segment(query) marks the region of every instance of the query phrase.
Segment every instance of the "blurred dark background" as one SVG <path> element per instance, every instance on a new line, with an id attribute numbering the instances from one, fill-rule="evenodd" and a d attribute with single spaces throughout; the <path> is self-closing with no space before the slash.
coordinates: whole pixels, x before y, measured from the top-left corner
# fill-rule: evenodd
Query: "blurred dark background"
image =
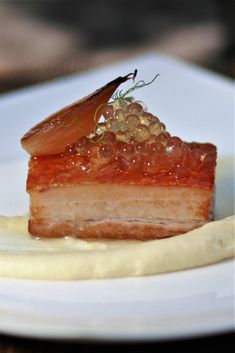
<path id="1" fill-rule="evenodd" d="M 5 92 L 17 88 L 80 71 L 114 62 L 134 55 L 151 51 L 168 54 L 200 65 L 213 70 L 229 77 L 233 77 L 235 69 L 234 52 L 235 34 L 235 0 L 146 0 L 142 1 L 124 0 L 87 0 L 83 1 L 61 0 L 0 0 L 0 92 Z"/>

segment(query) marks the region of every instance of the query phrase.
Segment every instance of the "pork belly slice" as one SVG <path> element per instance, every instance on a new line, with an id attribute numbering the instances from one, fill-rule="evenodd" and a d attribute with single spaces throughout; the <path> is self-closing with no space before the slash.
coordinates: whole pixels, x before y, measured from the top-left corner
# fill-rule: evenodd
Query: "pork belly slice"
<path id="1" fill-rule="evenodd" d="M 216 147 L 209 143 L 186 143 L 176 136 L 172 136 L 158 117 L 150 113 L 139 103 L 127 95 L 136 89 L 151 83 L 156 79 L 157 75 L 149 82 L 139 81 L 129 90 L 112 95 L 120 84 L 130 79 L 135 79 L 138 70 L 134 72 L 114 80 L 92 94 L 55 113 L 32 128 L 21 138 L 22 146 L 31 154 L 27 184 L 27 190 L 30 196 L 31 212 L 29 223 L 29 231 L 33 236 L 50 237 L 72 236 L 81 238 L 116 239 L 151 239 L 173 236 L 201 226 L 212 219 L 212 213 L 216 159 Z"/>
<path id="2" fill-rule="evenodd" d="M 203 225 L 211 219 L 212 195 L 210 191 L 197 188 L 171 186 L 167 187 L 161 186 L 146 186 L 101 184 L 99 185 L 84 185 L 57 187 L 40 191 L 34 191 L 30 192 L 31 204 L 31 217 L 29 225 L 30 234 L 46 237 L 63 237 L 69 235 L 81 238 L 137 239 L 150 239 L 167 237 L 183 233 Z"/>
<path id="3" fill-rule="evenodd" d="M 201 150 L 206 157 L 192 168 L 187 164 L 178 171 L 178 166 L 181 160 L 173 160 L 166 157 L 164 167 L 159 171 L 158 165 L 163 159 L 156 159 L 156 163 L 148 169 L 148 157 L 143 156 L 137 169 L 133 167 L 126 167 L 127 161 L 120 158 L 85 157 L 78 154 L 68 155 L 64 154 L 48 156 L 32 157 L 29 163 L 29 170 L 27 182 L 27 190 L 30 196 L 31 210 L 29 225 L 29 231 L 33 236 L 48 237 L 58 237 L 71 236 L 89 239 L 151 239 L 168 237 L 186 232 L 192 229 L 199 227 L 213 219 L 213 201 L 216 158 L 216 147 L 210 144 L 203 144 L 191 143 L 189 155 L 186 161 L 191 161 L 191 152 Z M 168 165 L 170 169 L 164 169 Z"/>

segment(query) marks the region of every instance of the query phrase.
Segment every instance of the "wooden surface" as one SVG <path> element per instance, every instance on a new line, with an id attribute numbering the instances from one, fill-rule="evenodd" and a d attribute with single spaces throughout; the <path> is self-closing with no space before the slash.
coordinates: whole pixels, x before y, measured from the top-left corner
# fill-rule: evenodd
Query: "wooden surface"
<path id="1" fill-rule="evenodd" d="M 57 353 L 64 352 L 68 353 L 73 352 L 80 352 L 78 353 L 87 352 L 112 352 L 114 348 L 123 351 L 123 352 L 133 350 L 153 352 L 186 352 L 188 353 L 195 352 L 199 353 L 204 352 L 221 352 L 228 351 L 234 342 L 234 333 L 230 332 L 225 334 L 201 338 L 197 338 L 184 340 L 155 342 L 125 343 L 118 343 L 90 342 L 58 341 L 26 339 L 0 335 L 0 353 L 30 353 L 35 352 L 40 353 L 55 352 Z"/>

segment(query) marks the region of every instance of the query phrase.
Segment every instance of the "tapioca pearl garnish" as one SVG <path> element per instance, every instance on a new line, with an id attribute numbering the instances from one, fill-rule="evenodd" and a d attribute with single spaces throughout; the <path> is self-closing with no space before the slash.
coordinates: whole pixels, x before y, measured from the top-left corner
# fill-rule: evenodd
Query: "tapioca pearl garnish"
<path id="1" fill-rule="evenodd" d="M 106 104 L 103 109 L 103 113 L 102 113 L 105 119 L 109 119 L 113 117 L 114 113 L 114 110 L 112 105 L 110 104 Z"/>
<path id="2" fill-rule="evenodd" d="M 151 123 L 161 124 L 161 123 L 158 117 L 153 115 L 154 114 L 148 113 L 147 112 L 144 114 L 148 114 L 148 118 L 151 125 Z"/>
<path id="3" fill-rule="evenodd" d="M 167 131 L 165 131 L 164 134 L 167 138 L 168 140 L 171 136 L 172 137 L 170 133 Z"/>
<path id="4" fill-rule="evenodd" d="M 119 126 L 119 131 L 124 131 L 128 130 L 128 127 L 126 122 L 124 121 L 120 121 L 118 122 Z"/>
<path id="5" fill-rule="evenodd" d="M 97 143 L 90 143 L 86 148 L 85 147 L 81 153 L 82 156 L 91 157 L 98 157 L 99 155 L 99 144 Z"/>
<path id="6" fill-rule="evenodd" d="M 136 141 L 140 142 L 148 140 L 149 136 L 150 136 L 150 132 L 147 126 L 142 124 L 138 124 L 133 133 L 133 135 L 136 140 Z"/>
<path id="7" fill-rule="evenodd" d="M 135 114 L 141 116 L 143 112 L 143 108 L 140 103 L 135 102 L 130 104 L 129 104 L 126 109 L 126 113 L 129 114 Z"/>
<path id="8" fill-rule="evenodd" d="M 129 131 L 134 131 L 136 127 L 140 124 L 140 120 L 138 116 L 135 114 L 130 114 L 126 115 L 126 120 L 125 120 L 127 127 Z"/>
<path id="9" fill-rule="evenodd" d="M 162 131 L 160 123 L 154 120 L 154 121 L 150 123 L 148 127 L 151 134 L 159 135 Z"/>
<path id="10" fill-rule="evenodd" d="M 168 142 L 168 138 L 169 140 L 168 136 L 164 133 L 160 133 L 156 138 L 156 142 L 157 142 L 161 143 L 165 148 Z"/>
<path id="11" fill-rule="evenodd" d="M 169 138 L 170 139 L 172 137 L 169 132 L 168 133 L 165 129 L 165 131 L 162 131 L 157 137 L 158 140 L 160 141 L 162 138 L 162 142 L 164 145 L 164 140 L 167 140 L 167 142 Z"/>
<path id="12" fill-rule="evenodd" d="M 114 146 L 111 144 L 101 144 L 99 147 L 99 155 L 106 158 L 110 158 L 114 155 L 115 151 L 114 150 Z"/>
<path id="13" fill-rule="evenodd" d="M 159 142 L 157 141 L 149 145 L 149 149 L 151 154 L 154 155 L 161 155 L 165 153 L 165 149 L 163 145 Z"/>
<path id="14" fill-rule="evenodd" d="M 128 159 L 128 158 L 132 156 L 135 150 L 134 151 L 134 146 L 130 144 L 129 144 L 121 141 L 117 143 L 117 153 L 124 157 Z"/>
<path id="15" fill-rule="evenodd" d="M 146 112 L 142 112 L 144 113 L 140 116 L 140 120 L 141 124 L 144 124 L 148 126 L 150 123 L 154 121 L 154 116 L 151 114 Z"/>
<path id="16" fill-rule="evenodd" d="M 121 155 L 117 155 L 115 158 L 115 160 L 117 164 L 118 169 L 122 171 L 125 171 L 129 169 L 129 160 L 128 160 L 124 157 Z"/>
<path id="17" fill-rule="evenodd" d="M 174 136 L 170 138 L 169 138 L 166 146 L 166 150 L 167 154 L 171 157 L 179 157 L 181 155 L 182 149 L 182 142 L 180 138 Z"/>
<path id="18" fill-rule="evenodd" d="M 148 144 L 151 144 L 156 142 L 157 140 L 157 136 L 153 134 L 151 135 L 150 135 L 149 139 L 147 141 Z"/>
<path id="19" fill-rule="evenodd" d="M 127 142 L 129 141 L 126 141 L 126 139 L 125 132 L 123 131 L 118 131 L 116 134 L 117 141 Z"/>
<path id="20" fill-rule="evenodd" d="M 121 109 L 126 110 L 126 109 L 128 105 L 128 104 L 127 100 L 120 98 L 116 99 L 112 104 L 112 105 L 115 111 L 116 110 Z"/>
<path id="21" fill-rule="evenodd" d="M 144 175 L 155 175 L 159 173 L 161 169 L 161 163 L 160 159 L 153 157 L 145 157 L 143 161 L 143 164 L 142 169 L 144 173 Z"/>
<path id="22" fill-rule="evenodd" d="M 158 117 L 151 114 L 152 116 L 152 122 L 158 123 L 161 124 L 160 119 Z"/>
<path id="23" fill-rule="evenodd" d="M 106 131 L 103 135 L 101 141 L 103 142 L 101 143 L 108 144 L 114 144 L 116 141 L 116 134 L 110 131 Z"/>
<path id="24" fill-rule="evenodd" d="M 115 119 L 109 119 L 106 124 L 107 131 L 108 130 L 113 132 L 117 132 L 119 129 L 119 124 L 117 120 Z"/>
<path id="25" fill-rule="evenodd" d="M 82 136 L 81 138 L 74 143 L 74 148 L 77 153 L 79 153 L 83 151 L 85 149 L 90 145 L 90 138 L 89 140 L 86 136 Z"/>
<path id="26" fill-rule="evenodd" d="M 122 109 L 117 109 L 114 114 L 115 119 L 119 122 L 124 121 L 125 119 L 125 111 Z"/>
<path id="27" fill-rule="evenodd" d="M 163 133 L 164 132 L 166 131 L 166 127 L 164 123 L 160 122 L 160 126 Z"/>
<path id="28" fill-rule="evenodd" d="M 135 138 L 134 137 L 131 133 L 132 132 L 127 131 L 129 132 L 131 136 L 128 142 L 133 145 L 135 146 L 136 142 Z"/>
<path id="29" fill-rule="evenodd" d="M 118 131 L 116 134 L 116 136 L 117 140 L 125 142 L 130 142 L 131 137 L 131 133 L 130 132 L 126 130 L 127 131 Z"/>
<path id="30" fill-rule="evenodd" d="M 142 101 L 141 101 L 138 103 L 142 106 L 143 112 L 143 113 L 147 112 L 147 107 L 146 103 L 145 103 Z"/>
<path id="31" fill-rule="evenodd" d="M 148 155 L 150 153 L 150 149 L 148 144 L 145 142 L 139 142 L 135 144 L 135 151 L 140 154 L 144 155 Z"/>
<path id="32" fill-rule="evenodd" d="M 128 163 L 129 161 L 129 168 L 134 171 L 140 171 L 141 169 L 141 167 L 143 163 L 141 156 L 141 155 L 134 154 L 129 158 Z"/>
<path id="33" fill-rule="evenodd" d="M 190 169 L 187 164 L 183 161 L 178 161 L 175 165 L 174 174 L 176 178 L 182 178 L 187 177 L 189 176 L 191 171 L 190 170 Z"/>

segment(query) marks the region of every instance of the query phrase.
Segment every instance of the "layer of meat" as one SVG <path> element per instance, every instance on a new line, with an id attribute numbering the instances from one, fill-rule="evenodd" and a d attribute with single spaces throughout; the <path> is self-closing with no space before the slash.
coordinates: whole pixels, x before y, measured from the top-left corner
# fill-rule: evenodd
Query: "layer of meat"
<path id="1" fill-rule="evenodd" d="M 31 217 L 29 225 L 29 230 L 32 235 L 44 237 L 55 237 L 72 236 L 82 238 L 136 239 L 148 239 L 161 238 L 183 233 L 200 226 L 211 220 L 212 214 L 213 192 L 197 188 L 169 186 L 144 186 L 112 184 L 103 184 L 93 185 L 86 185 L 68 186 L 30 192 L 31 206 Z"/>

